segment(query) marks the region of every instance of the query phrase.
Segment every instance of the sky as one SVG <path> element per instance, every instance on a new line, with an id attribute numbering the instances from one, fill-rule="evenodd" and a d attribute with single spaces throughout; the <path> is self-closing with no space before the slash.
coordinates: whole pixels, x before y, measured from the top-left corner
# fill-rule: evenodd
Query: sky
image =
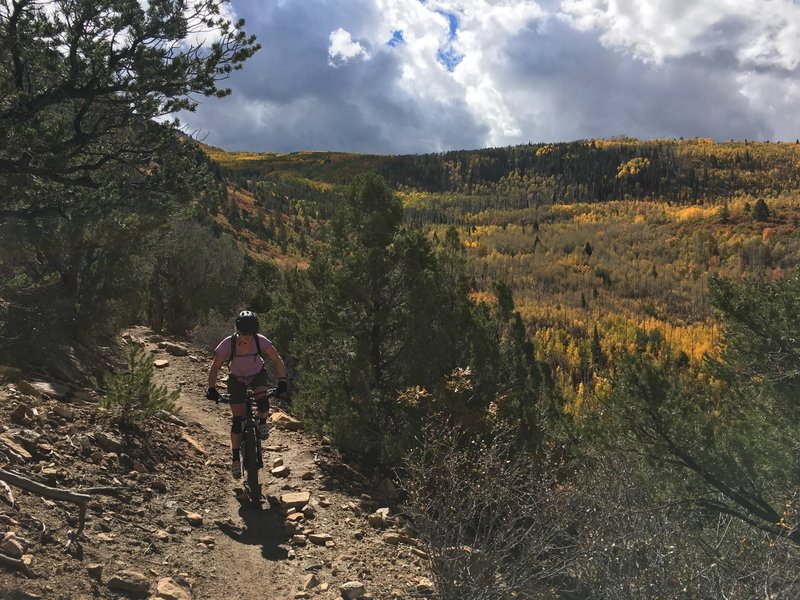
<path id="1" fill-rule="evenodd" d="M 800 0 L 376 0 L 232 0 L 228 11 L 246 20 L 245 30 L 256 35 L 263 48 L 226 82 L 233 95 L 223 99 L 203 98 L 196 112 L 178 115 L 188 131 L 205 142 L 229 150 L 284 152 L 316 150 L 385 154 L 412 154 L 621 136 L 641 138 L 709 137 L 718 140 L 794 140 L 800 136 Z"/>

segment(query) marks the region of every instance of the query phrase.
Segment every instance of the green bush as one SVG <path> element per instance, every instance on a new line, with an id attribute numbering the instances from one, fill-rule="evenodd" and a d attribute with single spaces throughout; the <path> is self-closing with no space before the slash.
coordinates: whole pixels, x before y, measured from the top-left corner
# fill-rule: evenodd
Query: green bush
<path id="1" fill-rule="evenodd" d="M 163 241 L 158 251 L 149 286 L 150 292 L 148 321 L 155 332 L 166 331 L 183 335 L 213 309 L 223 314 L 233 315 L 241 309 L 237 282 L 246 262 L 245 256 L 231 236 L 215 238 L 210 230 L 190 221 L 184 221 L 176 224 Z"/>
<path id="2" fill-rule="evenodd" d="M 111 412 L 120 425 L 131 426 L 144 420 L 162 410 L 171 411 L 179 395 L 178 389 L 170 391 L 164 386 L 157 386 L 152 380 L 154 367 L 152 359 L 140 344 L 128 343 L 125 351 L 126 371 L 111 374 L 106 378 L 107 392 L 101 399 L 101 406 Z"/>

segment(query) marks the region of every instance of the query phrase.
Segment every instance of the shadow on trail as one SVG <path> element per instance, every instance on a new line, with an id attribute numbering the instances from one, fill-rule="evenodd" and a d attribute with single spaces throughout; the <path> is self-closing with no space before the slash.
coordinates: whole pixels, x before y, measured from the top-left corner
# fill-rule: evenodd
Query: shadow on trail
<path id="1" fill-rule="evenodd" d="M 284 515 L 276 505 L 271 506 L 266 499 L 261 502 L 261 507 L 255 507 L 249 501 L 240 503 L 239 515 L 244 523 L 242 527 L 218 522 L 218 528 L 226 535 L 236 542 L 247 545 L 261 546 L 261 553 L 264 559 L 272 561 L 280 561 L 288 559 L 288 550 L 279 546 L 288 542 L 289 538 L 284 528 Z"/>

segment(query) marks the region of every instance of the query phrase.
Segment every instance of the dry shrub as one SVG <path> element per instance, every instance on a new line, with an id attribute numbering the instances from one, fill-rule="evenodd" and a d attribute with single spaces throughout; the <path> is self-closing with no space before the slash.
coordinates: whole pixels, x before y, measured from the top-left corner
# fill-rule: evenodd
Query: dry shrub
<path id="1" fill-rule="evenodd" d="M 800 549 L 786 536 L 769 535 L 732 516 L 705 511 L 668 481 L 654 475 L 635 455 L 609 452 L 573 459 L 570 468 L 558 468 L 547 457 L 535 459 L 519 452 L 508 432 L 495 433 L 490 440 L 472 439 L 448 425 L 433 422 L 422 430 L 419 449 L 409 459 L 403 485 L 408 497 L 405 508 L 429 554 L 438 595 L 443 600 L 492 600 L 548 598 L 617 600 L 662 598 L 748 600 L 752 598 L 800 598 Z M 787 532 L 799 519 L 796 499 L 789 499 L 785 511 Z"/>
<path id="2" fill-rule="evenodd" d="M 568 555 L 569 538 L 552 517 L 551 509 L 557 505 L 553 471 L 546 463 L 515 451 L 514 437 L 507 431 L 494 431 L 489 441 L 466 437 L 459 429 L 433 422 L 422 431 L 419 448 L 407 461 L 407 477 L 402 481 L 408 496 L 406 509 L 429 553 L 438 594 L 444 600 L 489 600 L 505 598 L 534 598 L 551 593 Z"/>
<path id="3" fill-rule="evenodd" d="M 211 311 L 201 323 L 190 332 L 190 338 L 197 344 L 211 353 L 222 340 L 233 333 L 234 329 L 233 319 L 224 319 L 220 314 L 215 311 Z"/>
<path id="4" fill-rule="evenodd" d="M 800 551 L 787 537 L 767 534 L 732 516 L 702 509 L 671 482 L 647 469 L 635 455 L 607 452 L 585 462 L 574 483 L 576 490 L 562 507 L 562 516 L 573 519 L 575 561 L 571 562 L 569 570 L 573 597 L 615 600 L 621 599 L 694 598 L 745 600 L 753 598 L 800 598 Z"/>

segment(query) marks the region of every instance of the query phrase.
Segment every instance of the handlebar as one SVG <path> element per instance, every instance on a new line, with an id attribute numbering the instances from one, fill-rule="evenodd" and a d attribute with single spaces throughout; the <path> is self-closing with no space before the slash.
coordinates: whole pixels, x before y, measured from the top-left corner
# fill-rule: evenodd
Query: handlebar
<path id="1" fill-rule="evenodd" d="M 266 399 L 274 398 L 276 407 L 286 413 L 290 413 L 291 407 L 290 403 L 284 398 L 277 394 L 277 388 L 271 388 L 267 390 Z M 220 402 L 229 403 L 230 399 L 230 392 L 225 392 L 220 394 L 218 399 L 213 402 L 218 405 Z M 252 390 L 248 389 L 246 393 L 246 399 L 252 401 L 254 398 L 254 393 Z"/>

